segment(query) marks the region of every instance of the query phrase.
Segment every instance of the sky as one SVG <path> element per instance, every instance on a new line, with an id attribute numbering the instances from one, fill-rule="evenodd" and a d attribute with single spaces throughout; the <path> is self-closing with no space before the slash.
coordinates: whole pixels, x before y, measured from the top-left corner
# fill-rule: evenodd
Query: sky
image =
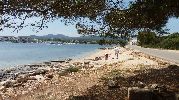
<path id="1" fill-rule="evenodd" d="M 166 23 L 166 28 L 168 28 L 170 33 L 179 32 L 179 17 L 178 19 L 174 18 L 170 18 L 168 21 L 167 25 Z"/>
<path id="2" fill-rule="evenodd" d="M 75 29 L 75 25 L 66 25 L 59 20 L 55 20 L 57 21 L 47 23 L 48 28 L 44 28 L 41 30 L 37 29 L 33 30 L 32 27 L 26 27 L 19 31 L 20 32 L 15 31 L 14 33 L 14 29 L 9 29 L 7 28 L 2 31 L 0 31 L 0 36 L 23 36 L 36 35 L 40 36 L 50 34 L 63 34 L 67 36 L 76 37 L 80 36 L 77 32 L 76 27 Z M 31 21 L 33 20 L 29 20 L 27 21 Z M 38 30 L 39 32 L 36 31 Z"/>
<path id="3" fill-rule="evenodd" d="M 29 27 L 24 28 L 18 32 L 13 32 L 13 30 L 11 29 L 6 29 L 8 28 L 4 29 L 6 30 L 0 31 L 0 36 L 23 36 L 36 35 L 40 36 L 50 34 L 63 34 L 67 36 L 76 37 L 80 36 L 77 32 L 76 27 L 75 29 L 75 25 L 66 25 L 62 22 L 59 20 L 57 20 L 53 22 L 47 24 L 48 26 L 48 28 L 44 28 L 43 30 L 39 30 L 39 32 L 33 31 L 33 29 Z M 179 32 L 179 19 L 174 18 L 170 18 L 172 19 L 169 19 L 168 24 L 167 22 L 166 28 L 170 30 L 169 31 L 170 33 Z"/>

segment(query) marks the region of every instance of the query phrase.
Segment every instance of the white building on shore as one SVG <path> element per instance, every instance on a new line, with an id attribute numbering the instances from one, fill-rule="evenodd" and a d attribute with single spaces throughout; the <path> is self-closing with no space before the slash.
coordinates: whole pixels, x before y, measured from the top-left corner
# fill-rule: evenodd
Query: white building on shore
<path id="1" fill-rule="evenodd" d="M 137 37 L 134 37 L 130 39 L 129 44 L 132 45 L 137 45 Z"/>

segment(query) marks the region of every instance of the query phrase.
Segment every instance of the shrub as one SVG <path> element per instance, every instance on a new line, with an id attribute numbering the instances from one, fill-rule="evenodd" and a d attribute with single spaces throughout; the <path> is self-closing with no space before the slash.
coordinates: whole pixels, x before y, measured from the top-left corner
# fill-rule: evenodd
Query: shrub
<path id="1" fill-rule="evenodd" d="M 79 70 L 79 68 L 75 67 L 72 67 L 72 66 L 64 70 L 69 73 L 75 72 L 78 72 Z"/>
<path id="2" fill-rule="evenodd" d="M 148 32 L 142 31 L 144 32 L 139 32 L 138 35 L 137 40 L 138 38 L 138 44 L 142 46 L 145 45 L 151 45 L 157 43 L 154 41 L 158 40 L 156 38 L 156 34 L 153 32 Z"/>
<path id="3" fill-rule="evenodd" d="M 106 45 L 106 44 L 110 45 L 114 44 L 118 45 L 118 43 L 121 47 L 125 47 L 123 46 L 127 45 L 127 41 L 126 40 L 118 39 L 112 39 L 108 40 L 102 39 L 103 40 L 99 40 L 98 43 L 100 45 Z"/>
<path id="4" fill-rule="evenodd" d="M 177 38 L 168 38 L 161 42 L 160 44 L 161 48 L 170 49 L 177 49 L 178 51 L 179 47 L 179 37 L 175 37 Z"/>
<path id="5" fill-rule="evenodd" d="M 112 70 L 112 71 L 108 73 L 102 77 L 101 76 L 101 80 L 107 80 L 117 78 L 122 76 L 121 71 L 119 70 Z"/>
<path id="6" fill-rule="evenodd" d="M 64 76 L 68 74 L 68 73 L 77 72 L 79 71 L 79 68 L 71 66 L 69 68 L 65 69 L 65 70 L 58 73 L 59 76 Z"/>
<path id="7" fill-rule="evenodd" d="M 172 49 L 179 50 L 179 33 L 174 33 L 170 35 L 166 36 L 158 37 L 154 34 L 156 33 L 150 32 L 139 32 L 138 39 L 138 43 L 140 46 L 153 48 L 157 48 Z"/>

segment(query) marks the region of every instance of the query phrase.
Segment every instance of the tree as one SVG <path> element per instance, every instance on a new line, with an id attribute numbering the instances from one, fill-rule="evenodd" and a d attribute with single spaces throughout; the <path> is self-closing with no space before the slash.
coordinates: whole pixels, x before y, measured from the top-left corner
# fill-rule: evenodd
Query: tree
<path id="1" fill-rule="evenodd" d="M 170 35 L 165 37 L 165 39 L 163 39 L 160 43 L 160 47 L 163 48 L 168 49 L 172 49 L 179 50 L 179 33 L 174 33 Z"/>
<path id="2" fill-rule="evenodd" d="M 155 45 L 156 43 L 156 34 L 154 32 L 146 31 L 142 31 L 144 32 L 139 32 L 138 34 L 137 41 L 138 39 L 138 44 L 142 46 L 147 45 Z"/>
<path id="3" fill-rule="evenodd" d="M 66 21 L 67 18 L 69 21 L 73 21 L 78 20 L 82 17 L 87 17 L 91 19 L 91 20 L 95 19 L 98 14 L 105 8 L 105 0 L 1 0 L 0 3 L 0 10 L 1 20 L 0 22 L 1 30 L 5 27 L 11 28 L 15 28 L 15 29 L 24 27 L 24 20 L 28 19 L 26 18 L 40 17 L 41 19 L 40 21 L 35 24 L 33 22 L 29 25 L 37 27 L 40 29 L 44 28 L 44 24 L 47 22 L 52 21 L 56 19 L 63 18 L 62 21 Z M 14 18 L 16 20 L 20 20 L 23 21 L 19 24 L 13 22 Z"/>
<path id="4" fill-rule="evenodd" d="M 0 0 L 0 16 L 1 14 L 0 28 L 2 31 L 5 27 L 17 29 L 25 27 L 24 22 L 27 18 L 40 17 L 42 18 L 35 25 L 33 21 L 29 26 L 34 26 L 40 29 L 45 28 L 45 23 L 52 21 L 56 19 L 62 18 L 61 22 L 62 21 L 69 23 L 76 21 L 79 22 L 77 25 L 78 32 L 82 34 L 99 34 L 104 36 L 107 34 L 110 36 L 109 34 L 127 34 L 137 30 L 145 30 L 147 29 L 157 31 L 162 31 L 162 29 L 166 24 L 170 17 L 179 17 L 179 1 L 177 0 L 135 0 L 130 3 L 127 8 L 122 0 Z M 88 18 L 94 24 L 92 25 L 84 21 L 85 18 Z M 15 19 L 21 20 L 21 23 L 14 23 Z M 115 33 L 112 32 L 117 30 L 116 29 L 121 31 Z"/>

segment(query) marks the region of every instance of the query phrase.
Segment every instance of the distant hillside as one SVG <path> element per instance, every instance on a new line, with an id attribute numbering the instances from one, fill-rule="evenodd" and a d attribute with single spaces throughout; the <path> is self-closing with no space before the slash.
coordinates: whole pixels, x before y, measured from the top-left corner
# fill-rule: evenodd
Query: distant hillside
<path id="1" fill-rule="evenodd" d="M 53 38 L 62 39 L 70 39 L 71 37 L 63 35 L 64 34 L 59 34 L 55 35 L 53 34 L 50 34 L 42 36 L 31 35 L 29 36 L 33 38 L 44 39 L 49 39 Z"/>
<path id="2" fill-rule="evenodd" d="M 57 39 L 68 40 L 72 39 L 79 40 L 98 40 L 102 39 L 102 37 L 96 36 L 85 36 L 75 37 L 71 37 L 61 34 L 53 35 L 55 34 L 50 34 L 42 36 L 30 35 L 30 37 L 40 39 L 49 39 L 53 38 Z"/>
<path id="3" fill-rule="evenodd" d="M 81 37 L 76 37 L 72 39 L 83 40 L 98 40 L 102 39 L 102 37 L 96 36 L 79 36 Z"/>

